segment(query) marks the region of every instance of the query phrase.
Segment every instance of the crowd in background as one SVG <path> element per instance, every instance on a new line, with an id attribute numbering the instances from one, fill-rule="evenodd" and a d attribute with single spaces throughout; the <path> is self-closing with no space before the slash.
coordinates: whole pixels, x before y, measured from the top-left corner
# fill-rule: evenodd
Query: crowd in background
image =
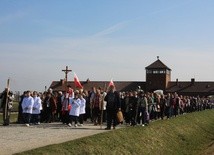
<path id="1" fill-rule="evenodd" d="M 26 126 L 35 125 L 42 123 L 61 122 L 69 126 L 83 126 L 85 121 L 89 121 L 96 125 L 100 125 L 106 122 L 107 124 L 107 129 L 111 129 L 112 123 L 114 129 L 118 123 L 125 123 L 128 126 L 142 125 L 143 126 L 148 125 L 150 121 L 160 119 L 169 119 L 178 115 L 214 108 L 214 101 L 207 97 L 182 96 L 176 93 L 170 93 L 166 94 L 158 93 L 145 93 L 141 90 L 124 92 L 116 92 L 113 87 L 107 92 L 100 88 L 93 87 L 90 91 L 84 90 L 73 90 L 70 86 L 66 92 L 53 92 L 51 88 L 46 92 L 42 93 L 27 91 L 20 97 L 18 118 L 17 122 L 26 124 Z M 118 122 L 116 113 L 121 110 L 124 117 L 124 121 Z"/>
<path id="2" fill-rule="evenodd" d="M 124 92 L 120 93 L 121 99 L 121 103 L 122 107 L 121 108 L 125 116 L 125 122 L 128 124 L 134 125 L 139 124 L 145 126 L 143 125 L 148 125 L 149 121 L 154 120 L 175 117 L 178 115 L 181 115 L 185 113 L 189 113 L 191 112 L 214 108 L 214 105 L 213 100 L 203 97 L 204 98 L 196 97 L 178 95 L 175 91 L 175 93 L 169 93 L 165 95 L 160 93 L 149 93 L 139 92 L 133 91 L 135 92 Z"/>

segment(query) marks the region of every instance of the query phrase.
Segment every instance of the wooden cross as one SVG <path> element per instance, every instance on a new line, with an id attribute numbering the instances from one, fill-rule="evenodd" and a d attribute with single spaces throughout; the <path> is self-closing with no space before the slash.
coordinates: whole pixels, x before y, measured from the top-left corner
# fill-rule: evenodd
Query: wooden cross
<path id="1" fill-rule="evenodd" d="M 69 70 L 67 65 L 66 68 L 66 69 L 61 71 L 65 72 L 65 79 L 67 85 L 67 74 L 73 70 Z"/>

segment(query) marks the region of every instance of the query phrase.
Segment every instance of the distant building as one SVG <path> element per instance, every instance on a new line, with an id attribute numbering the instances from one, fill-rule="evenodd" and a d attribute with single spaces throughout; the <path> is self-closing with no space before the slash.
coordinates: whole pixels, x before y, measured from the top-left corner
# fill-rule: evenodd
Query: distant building
<path id="1" fill-rule="evenodd" d="M 146 82 L 140 81 L 114 81 L 115 86 L 118 91 L 132 91 L 136 90 L 140 87 L 142 89 L 146 92 L 151 92 L 157 90 L 162 90 L 166 93 L 170 93 L 177 92 L 177 93 L 182 95 L 201 96 L 205 96 L 214 95 L 214 82 L 207 82 L 197 81 L 193 78 L 189 81 L 178 81 L 178 79 L 175 81 L 171 81 L 171 69 L 164 64 L 159 58 L 154 62 L 145 68 L 146 70 Z M 88 79 L 85 81 L 80 81 L 83 86 L 85 90 L 91 90 L 92 87 L 101 88 L 105 90 L 108 87 L 109 81 L 91 81 Z M 53 90 L 54 91 L 65 91 L 66 87 L 65 83 L 66 84 L 65 80 L 62 80 L 58 81 L 53 81 L 50 86 Z M 73 81 L 69 81 L 68 80 L 67 85 L 69 85 L 73 88 L 75 88 L 74 83 Z"/>
<path id="2" fill-rule="evenodd" d="M 168 86 L 170 81 L 171 81 L 171 69 L 164 64 L 164 63 L 159 60 L 159 56 L 158 59 L 158 60 L 153 63 L 145 68 L 146 70 L 146 88 L 144 88 L 148 91 L 153 91 L 159 89 L 163 90 L 165 91 Z"/>

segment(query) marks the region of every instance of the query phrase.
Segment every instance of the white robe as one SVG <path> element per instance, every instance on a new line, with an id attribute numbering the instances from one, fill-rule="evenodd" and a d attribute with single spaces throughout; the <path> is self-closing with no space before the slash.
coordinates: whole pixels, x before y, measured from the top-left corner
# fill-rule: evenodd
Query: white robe
<path id="1" fill-rule="evenodd" d="M 86 105 L 86 101 L 83 97 L 81 100 L 80 98 L 80 114 L 85 114 L 86 112 L 85 111 Z"/>
<path id="2" fill-rule="evenodd" d="M 70 103 L 71 107 L 71 109 L 69 113 L 69 115 L 74 116 L 79 116 L 80 112 L 81 99 L 80 101 L 79 97 L 78 99 L 71 99 Z"/>
<path id="3" fill-rule="evenodd" d="M 23 113 L 28 113 L 32 114 L 33 104 L 34 106 L 34 101 L 33 97 L 29 96 L 30 97 L 24 97 L 23 102 L 22 100 L 22 105 Z"/>
<path id="4" fill-rule="evenodd" d="M 34 102 L 33 107 L 32 114 L 40 114 L 42 109 L 42 107 L 41 98 L 39 97 L 34 97 Z"/>

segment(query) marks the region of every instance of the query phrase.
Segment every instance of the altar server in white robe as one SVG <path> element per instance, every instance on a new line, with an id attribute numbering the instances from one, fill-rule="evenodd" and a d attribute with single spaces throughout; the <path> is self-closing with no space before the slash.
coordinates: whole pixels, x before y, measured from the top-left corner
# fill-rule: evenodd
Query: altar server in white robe
<path id="1" fill-rule="evenodd" d="M 33 97 L 34 101 L 32 113 L 32 120 L 31 118 L 32 122 L 32 123 L 36 124 L 40 124 L 40 115 L 42 108 L 42 102 L 40 96 L 39 97 L 36 91 L 33 92 Z"/>
<path id="2" fill-rule="evenodd" d="M 73 126 L 77 127 L 78 118 L 80 113 L 80 109 L 81 101 L 79 98 L 79 93 L 77 92 L 75 92 L 75 97 L 72 99 L 71 97 L 70 100 L 71 109 L 69 113 L 69 114 L 71 122 L 70 121 L 69 125 L 70 127 L 73 121 L 75 122 L 75 125 Z"/>
<path id="3" fill-rule="evenodd" d="M 34 102 L 34 100 L 32 96 L 31 97 L 31 92 L 29 91 L 27 91 L 26 95 L 27 93 L 26 98 L 25 96 L 22 102 L 23 115 L 24 123 L 27 125 L 25 126 L 30 126 L 29 123 L 30 125 L 30 121 L 33 108 Z"/>
<path id="4" fill-rule="evenodd" d="M 80 126 L 83 126 L 84 114 L 85 116 L 86 110 L 85 112 L 86 106 L 86 101 L 83 96 L 84 95 L 80 95 L 80 113 L 79 120 Z"/>

